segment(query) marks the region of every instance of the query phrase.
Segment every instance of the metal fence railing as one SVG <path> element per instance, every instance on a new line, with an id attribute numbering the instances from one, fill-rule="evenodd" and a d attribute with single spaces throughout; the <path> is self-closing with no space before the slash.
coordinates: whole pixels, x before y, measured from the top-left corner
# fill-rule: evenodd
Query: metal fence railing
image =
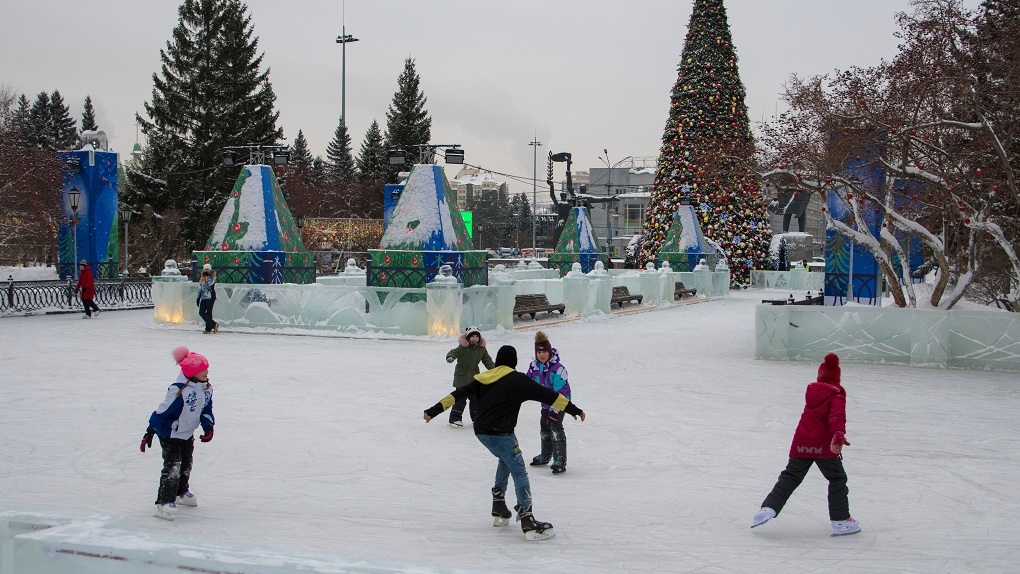
<path id="1" fill-rule="evenodd" d="M 71 279 L 64 281 L 21 281 L 9 280 L 0 282 L 0 316 L 30 313 L 40 311 L 58 312 L 80 310 L 82 306 L 77 293 L 74 288 L 75 282 Z M 153 306 L 151 293 L 153 281 L 148 277 L 126 278 L 96 281 L 94 300 L 101 309 L 114 308 L 148 308 Z"/>

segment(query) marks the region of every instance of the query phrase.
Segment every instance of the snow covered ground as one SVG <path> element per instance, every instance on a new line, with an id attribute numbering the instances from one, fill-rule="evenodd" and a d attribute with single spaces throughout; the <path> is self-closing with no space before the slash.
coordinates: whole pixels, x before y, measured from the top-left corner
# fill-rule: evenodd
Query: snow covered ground
<path id="1" fill-rule="evenodd" d="M 864 527 L 860 535 L 830 539 L 823 477 L 814 469 L 778 519 L 751 531 L 751 518 L 786 462 L 790 440 L 802 406 L 804 386 L 815 377 L 816 363 L 756 361 L 752 358 L 754 303 L 773 294 L 745 290 L 732 298 L 598 320 L 567 322 L 544 328 L 569 370 L 576 403 L 588 413 L 586 423 L 568 419 L 569 471 L 554 477 L 546 468 L 530 469 L 537 518 L 554 523 L 558 535 L 547 542 L 526 542 L 518 527 L 493 528 L 488 512 L 495 462 L 469 431 L 450 428 L 443 417 L 425 425 L 421 411 L 449 392 L 453 368 L 443 360 L 454 340 L 391 340 L 229 333 L 202 335 L 198 328 L 156 329 L 149 310 L 111 311 L 86 321 L 77 314 L 0 318 L 3 397 L 0 409 L 0 510 L 62 510 L 106 513 L 124 517 L 139 531 L 168 538 L 328 553 L 374 561 L 403 561 L 428 567 L 511 573 L 564 572 L 1015 572 L 1020 561 L 1020 450 L 1015 429 L 1020 403 L 1020 385 L 1015 374 L 844 364 L 850 446 L 845 451 L 852 513 Z M 151 517 L 160 465 L 158 449 L 141 454 L 137 449 L 148 416 L 178 372 L 169 351 L 181 343 L 210 358 L 217 422 L 215 440 L 197 446 L 192 486 L 202 503 L 169 523 Z M 531 355 L 534 328 L 485 333 L 492 353 L 502 344 L 515 344 L 523 360 Z M 538 453 L 538 404 L 523 408 L 518 433 L 526 458 Z"/>

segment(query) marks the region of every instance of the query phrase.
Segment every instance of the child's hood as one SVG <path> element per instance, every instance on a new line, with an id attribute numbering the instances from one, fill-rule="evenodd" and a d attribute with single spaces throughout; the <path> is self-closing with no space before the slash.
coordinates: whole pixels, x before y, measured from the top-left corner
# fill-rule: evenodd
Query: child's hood
<path id="1" fill-rule="evenodd" d="M 465 332 L 460 335 L 458 340 L 460 346 L 465 347 L 470 346 L 467 335 L 469 333 Z M 478 333 L 479 339 L 478 346 L 485 348 L 486 344 L 485 340 L 480 331 L 473 331 Z"/>
<path id="2" fill-rule="evenodd" d="M 835 396 L 846 394 L 845 390 L 840 386 L 828 383 L 818 382 L 813 382 L 808 385 L 805 394 L 805 402 L 808 408 L 814 408 Z"/>

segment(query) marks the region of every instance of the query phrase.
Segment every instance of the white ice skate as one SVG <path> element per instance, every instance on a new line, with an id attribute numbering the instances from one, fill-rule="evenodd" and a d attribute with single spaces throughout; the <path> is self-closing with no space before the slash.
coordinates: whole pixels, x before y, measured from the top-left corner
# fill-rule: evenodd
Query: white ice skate
<path id="1" fill-rule="evenodd" d="M 198 504 L 196 496 L 189 491 L 177 497 L 176 501 L 176 505 L 192 507 L 196 507 Z"/>
<path id="2" fill-rule="evenodd" d="M 154 517 L 169 521 L 174 521 L 176 516 L 177 509 L 175 503 L 171 502 L 163 505 L 156 505 L 156 511 Z"/>
<path id="3" fill-rule="evenodd" d="M 771 508 L 767 507 L 763 507 L 759 512 L 755 514 L 751 528 L 757 527 L 765 523 L 774 518 L 776 515 L 775 511 Z"/>
<path id="4" fill-rule="evenodd" d="M 832 529 L 832 536 L 839 536 L 855 534 L 860 532 L 861 528 L 858 522 L 851 517 L 844 521 L 831 521 Z"/>

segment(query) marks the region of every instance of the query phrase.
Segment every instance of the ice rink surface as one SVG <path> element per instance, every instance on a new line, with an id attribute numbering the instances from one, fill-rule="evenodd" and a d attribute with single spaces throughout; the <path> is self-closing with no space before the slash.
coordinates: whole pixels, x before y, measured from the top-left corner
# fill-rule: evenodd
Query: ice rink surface
<path id="1" fill-rule="evenodd" d="M 844 451 L 852 513 L 864 528 L 862 534 L 831 539 L 826 506 L 826 482 L 814 469 L 777 519 L 751 531 L 750 520 L 785 465 L 807 383 L 815 379 L 816 362 L 767 362 L 753 359 L 754 305 L 768 295 L 746 290 L 728 299 L 543 327 L 568 370 L 575 401 L 587 413 L 587 422 L 567 420 L 569 471 L 553 477 L 547 468 L 530 468 L 536 518 L 555 524 L 555 539 L 527 543 L 517 525 L 493 529 L 488 511 L 495 461 L 470 432 L 448 427 L 445 415 L 426 425 L 421 413 L 451 390 L 453 366 L 443 360 L 454 339 L 363 339 L 230 333 L 202 335 L 199 328 L 155 329 L 149 310 L 109 311 L 89 321 L 77 314 L 0 318 L 3 399 L 0 412 L 0 510 L 46 510 L 105 513 L 126 518 L 138 531 L 168 538 L 336 554 L 348 558 L 408 562 L 419 566 L 510 573 L 580 573 L 1017 572 L 1020 564 L 1020 443 L 1016 423 L 1020 405 L 1020 377 L 1014 374 L 843 363 L 841 376 L 848 395 L 847 447 Z M 197 445 L 191 488 L 200 498 L 199 508 L 182 510 L 173 524 L 151 517 L 161 463 L 159 452 L 137 450 L 149 416 L 178 372 L 169 352 L 181 344 L 210 358 L 217 426 L 214 441 Z M 534 328 L 485 332 L 491 355 L 504 343 L 518 347 L 523 371 L 533 352 Z M 539 404 L 527 403 L 516 432 L 527 460 L 539 451 Z"/>

